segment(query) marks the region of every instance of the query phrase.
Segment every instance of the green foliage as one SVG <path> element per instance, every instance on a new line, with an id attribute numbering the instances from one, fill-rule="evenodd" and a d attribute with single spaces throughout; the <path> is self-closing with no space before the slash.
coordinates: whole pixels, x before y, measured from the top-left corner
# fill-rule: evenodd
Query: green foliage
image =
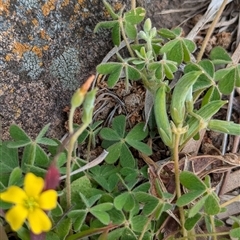
<path id="1" fill-rule="evenodd" d="M 146 13 L 145 9 L 138 7 L 129 11 L 122 9 L 116 14 L 108 2 L 102 1 L 113 20 L 98 23 L 95 29 L 95 33 L 103 28 L 111 29 L 113 45 L 119 46 L 123 38 L 130 56 L 123 58 L 118 51 L 116 54 L 118 61 L 103 63 L 97 66 L 97 72 L 108 76 L 107 83 L 110 88 L 114 87 L 121 77 L 124 76 L 127 88 L 131 81 L 141 80 L 153 101 L 153 108 L 150 135 L 146 123 L 141 122 L 130 128 L 127 124 L 127 117 L 123 115 L 113 117 L 111 127 L 102 127 L 102 121 L 92 122 L 95 98 L 97 89 L 90 90 L 85 86 L 77 90 L 72 97 L 69 121 L 69 136 L 62 142 L 45 137 L 49 124 L 42 129 L 34 141 L 25 131 L 16 125 L 9 127 L 12 141 L 0 142 L 0 190 L 4 191 L 7 187 L 14 185 L 22 186 L 24 173 L 31 171 L 42 177 L 53 160 L 55 161 L 64 182 L 58 188 L 59 200 L 56 208 L 49 213 L 54 226 L 46 235 L 46 239 L 60 240 L 95 239 L 163 239 L 162 229 L 169 217 L 179 218 L 179 230 L 175 233 L 185 239 L 197 239 L 194 229 L 203 223 L 207 230 L 205 235 L 214 234 L 215 227 L 224 224 L 216 218 L 217 214 L 225 210 L 211 185 L 211 179 L 207 175 L 204 180 L 192 172 L 179 170 L 179 153 L 190 139 L 197 136 L 200 130 L 207 129 L 240 136 L 240 125 L 212 118 L 227 101 L 221 101 L 221 94 L 230 94 L 234 88 L 240 86 L 240 66 L 232 64 L 231 56 L 223 49 L 218 46 L 211 51 L 210 58 L 195 62 L 192 55 L 196 48 L 195 43 L 182 37 L 182 29 L 155 29 L 148 17 L 143 24 L 143 29 L 138 32 L 137 25 L 143 21 Z M 159 136 L 170 151 L 173 169 L 164 172 L 167 178 L 169 174 L 175 174 L 175 183 L 169 182 L 176 188 L 170 193 L 166 188 L 157 164 L 142 167 L 137 160 L 139 155 L 146 157 L 156 152 L 151 143 Z M 75 76 L 80 65 L 74 49 L 68 49 L 50 67 L 51 73 L 65 83 L 65 87 L 72 88 L 76 81 Z M 91 150 L 95 150 L 101 140 L 101 147 L 108 152 L 104 163 L 90 161 Z M 75 109 L 79 106 L 83 108 L 82 124 L 73 126 L 73 117 Z M 232 237 L 239 238 L 240 221 L 238 217 L 232 217 L 234 224 L 229 234 Z M 86 161 L 77 156 L 77 145 L 87 145 Z M 21 239 L 29 240 L 29 231 L 25 225 L 16 232 Z M 176 73 L 184 66 L 180 79 L 175 83 Z M 9 209 L 11 205 L 0 201 L 1 209 Z M 58 66 L 70 72 L 68 76 Z M 22 155 L 17 154 L 20 148 L 24 149 Z M 221 64 L 229 64 L 225 67 L 218 69 Z M 195 102 L 200 102 L 197 108 Z"/>
<path id="2" fill-rule="evenodd" d="M 144 131 L 144 123 L 139 123 L 135 126 L 127 133 L 125 131 L 126 123 L 126 119 L 124 115 L 121 115 L 114 118 L 112 122 L 112 128 L 104 128 L 100 131 L 100 135 L 104 140 L 102 144 L 105 148 L 106 146 L 109 153 L 105 160 L 107 163 L 111 164 L 115 163 L 120 158 L 120 164 L 124 167 L 128 166 L 133 167 L 135 166 L 135 160 L 129 148 L 130 146 L 148 155 L 152 153 L 151 149 L 145 143 L 141 142 L 148 134 L 147 130 Z"/>
<path id="3" fill-rule="evenodd" d="M 103 2 L 113 19 L 112 21 L 102 22 L 98 23 L 93 31 L 96 32 L 101 28 L 105 28 L 113 30 L 112 31 L 112 38 L 114 45 L 119 46 L 119 45 L 121 41 L 121 32 L 125 32 L 127 36 L 131 39 L 135 39 L 137 35 L 137 31 L 134 25 L 139 23 L 144 19 L 145 15 L 145 9 L 139 7 L 135 9 L 122 14 L 122 10 L 117 14 L 113 11 L 112 7 L 104 0 Z"/>

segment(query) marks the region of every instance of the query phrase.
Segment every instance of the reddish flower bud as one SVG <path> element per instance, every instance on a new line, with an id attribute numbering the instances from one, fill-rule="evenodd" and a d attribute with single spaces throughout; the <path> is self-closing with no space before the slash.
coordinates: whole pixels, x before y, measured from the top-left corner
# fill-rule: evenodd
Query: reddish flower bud
<path id="1" fill-rule="evenodd" d="M 45 184 L 44 191 L 46 190 L 53 189 L 57 189 L 55 188 L 59 185 L 60 179 L 60 174 L 58 168 L 54 165 L 56 164 L 51 164 L 47 171 L 46 175 L 45 176 Z"/>

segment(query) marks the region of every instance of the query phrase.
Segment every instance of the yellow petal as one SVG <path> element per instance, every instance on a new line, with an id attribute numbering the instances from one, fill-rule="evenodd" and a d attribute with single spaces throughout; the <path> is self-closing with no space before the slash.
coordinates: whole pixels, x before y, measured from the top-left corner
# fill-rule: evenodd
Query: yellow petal
<path id="1" fill-rule="evenodd" d="M 31 229 L 34 234 L 39 234 L 43 232 L 46 232 L 50 230 L 52 226 L 52 224 L 49 218 L 45 212 L 39 208 L 37 208 L 30 212 L 29 213 L 28 218 L 29 224 Z"/>
<path id="2" fill-rule="evenodd" d="M 35 197 L 33 198 L 38 198 L 39 194 L 42 192 L 44 185 L 44 180 L 40 177 L 35 176 L 33 173 L 27 173 L 24 180 L 24 190 L 25 190 L 27 195 L 30 196 Z"/>
<path id="3" fill-rule="evenodd" d="M 43 192 L 42 192 L 39 198 L 39 202 L 38 200 L 39 206 L 40 208 L 46 210 L 50 210 L 56 207 L 57 205 L 57 192 L 54 190 L 48 190 Z"/>
<path id="4" fill-rule="evenodd" d="M 7 213 L 6 212 L 5 218 L 7 222 L 8 222 L 11 227 L 13 231 L 15 231 L 19 230 L 21 226 L 22 226 L 24 222 L 27 217 L 28 213 L 28 211 L 25 207 L 20 204 L 13 206 Z"/>
<path id="5" fill-rule="evenodd" d="M 19 203 L 23 203 L 24 199 L 27 199 L 27 196 L 25 192 L 20 188 L 16 186 L 10 186 L 5 192 L 1 193 L 0 194 L 0 199 L 4 200 L 3 201 L 17 204 Z"/>

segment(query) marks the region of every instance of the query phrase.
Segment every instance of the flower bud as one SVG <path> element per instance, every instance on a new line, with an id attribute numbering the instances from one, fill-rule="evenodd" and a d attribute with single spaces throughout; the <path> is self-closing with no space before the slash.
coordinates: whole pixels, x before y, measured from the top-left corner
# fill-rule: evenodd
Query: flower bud
<path id="1" fill-rule="evenodd" d="M 143 28 L 146 33 L 147 33 L 151 30 L 152 26 L 152 24 L 150 18 L 147 18 L 144 24 L 144 27 Z"/>
<path id="2" fill-rule="evenodd" d="M 90 87 L 95 77 L 94 75 L 91 75 L 87 80 L 82 86 L 81 88 L 77 89 L 75 93 L 73 95 L 71 101 L 71 106 L 75 108 L 79 107 L 83 102 L 86 94 Z"/>
<path id="3" fill-rule="evenodd" d="M 44 191 L 51 189 L 57 189 L 55 188 L 59 185 L 60 179 L 60 174 L 58 169 L 55 165 L 54 163 L 52 164 L 51 164 L 47 171 L 46 175 L 45 176 L 45 182 Z"/>

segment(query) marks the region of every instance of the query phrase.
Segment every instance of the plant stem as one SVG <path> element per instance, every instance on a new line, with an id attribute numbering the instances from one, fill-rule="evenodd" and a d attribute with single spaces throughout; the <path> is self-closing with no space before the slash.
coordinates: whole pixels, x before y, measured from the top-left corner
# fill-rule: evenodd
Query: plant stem
<path id="1" fill-rule="evenodd" d="M 73 138 L 71 138 L 69 143 L 67 159 L 66 170 L 66 194 L 67 206 L 68 210 L 71 206 L 71 176 L 70 178 L 71 170 L 72 153 L 73 152 L 74 144 Z"/>
<path id="2" fill-rule="evenodd" d="M 147 231 L 147 229 L 152 220 L 153 216 L 152 214 L 148 219 L 146 223 L 143 228 L 141 235 L 140 235 L 138 240 L 142 240 L 146 231 Z"/>
<path id="3" fill-rule="evenodd" d="M 131 9 L 135 9 L 136 7 L 136 0 L 131 0 Z"/>
<path id="4" fill-rule="evenodd" d="M 204 52 L 208 42 L 214 30 L 217 23 L 218 22 L 221 15 L 224 9 L 227 4 L 228 0 L 224 0 L 221 5 L 221 6 L 216 15 L 209 29 L 208 30 L 207 34 L 204 40 L 201 48 L 199 53 L 197 57 L 197 62 L 199 62 L 202 58 Z"/>
<path id="5" fill-rule="evenodd" d="M 212 230 L 211 228 L 212 232 L 213 233 L 216 233 L 215 222 L 214 221 L 214 217 L 212 215 L 208 216 L 210 217 L 211 226 Z M 213 237 L 214 240 L 217 240 L 217 238 L 216 234 L 214 234 Z"/>
<path id="6" fill-rule="evenodd" d="M 193 236 L 190 236 L 190 237 L 200 237 L 215 236 L 219 236 L 228 235 L 229 237 L 229 232 L 220 232 L 218 233 L 209 233 L 201 234 L 197 234 Z M 188 240 L 189 238 L 189 236 L 188 237 L 184 237 L 174 239 L 176 240 L 183 240 L 187 239 Z"/>
<path id="7" fill-rule="evenodd" d="M 220 205 L 221 208 L 223 208 L 235 202 L 240 201 L 240 195 L 239 195 L 235 197 L 234 197 L 226 202 Z"/>
<path id="8" fill-rule="evenodd" d="M 70 110 L 68 124 L 69 129 L 69 133 L 72 134 L 73 132 L 73 121 L 74 113 L 76 109 L 75 107 L 71 107 Z"/>
<path id="9" fill-rule="evenodd" d="M 121 30 L 122 36 L 126 44 L 127 50 L 128 48 L 129 54 L 132 56 L 130 57 L 134 57 L 134 54 L 131 48 L 126 35 L 124 29 L 123 24 L 123 20 L 121 19 L 119 19 L 120 28 Z"/>
<path id="10" fill-rule="evenodd" d="M 75 143 L 80 134 L 87 128 L 88 124 L 84 123 L 86 124 L 82 124 L 82 125 L 71 137 L 70 142 L 69 140 L 68 151 L 67 159 L 66 170 L 66 192 L 67 208 L 70 208 L 71 206 L 71 169 L 72 155 Z"/>
<path id="11" fill-rule="evenodd" d="M 179 164 L 179 149 L 178 149 L 180 141 L 180 136 L 181 136 L 180 132 L 177 131 L 179 129 L 175 129 L 177 130 L 175 131 L 173 131 L 175 135 L 174 147 L 173 150 L 174 166 L 175 178 L 176 190 L 177 198 L 180 198 L 181 196 L 180 178 L 179 175 L 180 175 Z M 181 224 L 182 232 L 183 236 L 186 237 L 188 236 L 186 229 L 184 228 L 185 218 L 184 211 L 183 207 L 179 207 L 180 220 Z"/>

